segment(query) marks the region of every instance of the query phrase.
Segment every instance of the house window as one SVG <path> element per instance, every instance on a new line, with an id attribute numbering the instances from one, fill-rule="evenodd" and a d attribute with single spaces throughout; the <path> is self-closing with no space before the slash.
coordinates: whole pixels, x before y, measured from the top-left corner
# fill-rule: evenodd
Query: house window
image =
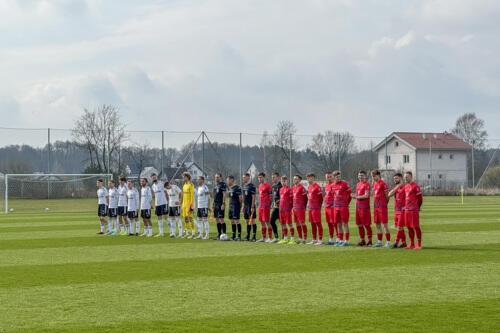
<path id="1" fill-rule="evenodd" d="M 438 157 L 438 159 L 442 159 L 442 154 L 439 154 Z"/>
<path id="2" fill-rule="evenodd" d="M 386 155 L 386 158 L 385 159 L 387 164 L 391 163 L 391 160 L 390 155 Z"/>
<path id="3" fill-rule="evenodd" d="M 427 178 L 430 179 L 431 177 L 430 173 L 429 175 L 428 173 Z"/>
<path id="4" fill-rule="evenodd" d="M 405 163 L 409 163 L 410 159 L 410 156 L 408 155 L 403 155 L 403 162 Z"/>
<path id="5" fill-rule="evenodd" d="M 439 174 L 439 179 L 442 179 L 442 174 Z"/>
<path id="6" fill-rule="evenodd" d="M 449 158 L 452 159 L 454 158 L 454 155 L 452 154 L 450 154 Z"/>
<path id="7" fill-rule="evenodd" d="M 399 142 L 397 141 L 395 141 L 394 145 L 395 143 L 395 147 L 398 147 L 399 146 Z"/>

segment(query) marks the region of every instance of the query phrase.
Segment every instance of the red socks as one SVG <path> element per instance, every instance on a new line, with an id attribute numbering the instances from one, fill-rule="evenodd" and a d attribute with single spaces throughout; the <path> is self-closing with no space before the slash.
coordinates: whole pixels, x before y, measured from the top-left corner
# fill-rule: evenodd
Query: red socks
<path id="1" fill-rule="evenodd" d="M 288 230 L 285 226 L 285 228 L 283 228 L 283 236 L 284 238 L 288 236 Z"/>
<path id="2" fill-rule="evenodd" d="M 306 240 L 307 238 L 307 225 L 304 223 L 302 226 L 303 239 Z"/>
<path id="3" fill-rule="evenodd" d="M 386 241 L 389 242 L 390 242 L 391 237 L 390 233 L 386 233 L 385 235 L 386 237 Z"/>
<path id="4" fill-rule="evenodd" d="M 344 238 L 344 233 L 340 233 L 339 236 L 339 238 L 342 242 Z"/>
<path id="5" fill-rule="evenodd" d="M 328 223 L 328 227 L 329 237 L 332 238 L 333 238 L 334 228 L 334 224 L 332 223 Z"/>
<path id="6" fill-rule="evenodd" d="M 410 245 L 413 246 L 414 246 L 414 242 L 415 230 L 412 228 L 408 228 L 408 232 L 410 241 Z"/>
<path id="7" fill-rule="evenodd" d="M 362 242 L 366 241 L 365 240 L 365 230 L 363 226 L 359 226 L 358 228 L 359 232 L 359 235 Z"/>
<path id="8" fill-rule="evenodd" d="M 267 228 L 268 234 L 268 238 L 271 239 L 273 235 L 272 232 L 272 228 L 270 227 Z"/>
<path id="9" fill-rule="evenodd" d="M 349 233 L 344 233 L 344 235 L 345 241 L 349 241 Z"/>
<path id="10" fill-rule="evenodd" d="M 381 242 L 383 237 L 381 236 L 383 236 L 382 233 L 377 233 L 377 238 L 379 242 Z"/>
<path id="11" fill-rule="evenodd" d="M 420 227 L 416 227 L 418 228 L 415 228 L 415 230 L 417 241 L 418 246 L 421 246 L 421 236 L 422 236 Z"/>
<path id="12" fill-rule="evenodd" d="M 303 239 L 302 234 L 302 226 L 298 225 L 299 226 L 295 226 L 297 227 L 297 231 L 300 239 Z M 292 230 L 293 232 L 293 227 Z"/>
<path id="13" fill-rule="evenodd" d="M 368 242 L 372 242 L 372 230 L 371 226 L 365 226 L 367 234 L 368 240 Z"/>
<path id="14" fill-rule="evenodd" d="M 295 231 L 293 227 L 294 226 L 290 227 L 290 233 L 291 237 L 294 237 L 294 231 Z"/>
<path id="15" fill-rule="evenodd" d="M 312 230 L 312 234 L 313 240 L 317 240 L 317 224 L 315 223 L 311 223 Z"/>
<path id="16" fill-rule="evenodd" d="M 318 233 L 318 240 L 321 241 L 322 241 L 323 237 L 323 228 L 322 223 L 315 223 L 317 227 Z"/>
<path id="17" fill-rule="evenodd" d="M 266 229 L 266 227 L 262 227 L 261 230 L 262 234 L 262 238 L 266 238 L 267 227 Z"/>

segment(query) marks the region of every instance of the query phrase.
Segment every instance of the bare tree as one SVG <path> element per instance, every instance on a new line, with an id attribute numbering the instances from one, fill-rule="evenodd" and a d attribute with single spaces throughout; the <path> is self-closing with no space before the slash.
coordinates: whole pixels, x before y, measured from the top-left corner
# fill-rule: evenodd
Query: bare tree
<path id="1" fill-rule="evenodd" d="M 148 143 L 143 143 L 141 144 L 136 144 L 132 146 L 123 149 L 129 161 L 133 163 L 133 167 L 136 169 L 138 174 L 140 174 L 144 168 L 152 163 L 154 159 L 154 151 Z"/>
<path id="2" fill-rule="evenodd" d="M 297 129 L 293 122 L 288 120 L 281 120 L 277 125 L 274 133 L 272 139 L 273 148 L 272 161 L 272 167 L 273 171 L 278 171 L 284 173 L 289 170 L 288 165 L 290 162 L 290 150 L 294 151 L 297 150 L 298 144 L 295 136 L 297 132 Z M 297 166 L 294 160 L 291 161 L 293 167 L 298 170 Z"/>
<path id="3" fill-rule="evenodd" d="M 335 132 L 328 130 L 323 133 L 319 133 L 313 137 L 310 149 L 317 154 L 319 162 L 319 169 L 325 172 L 331 171 L 336 169 L 340 169 L 341 165 L 341 161 L 345 160 L 348 154 L 354 152 L 355 148 L 355 140 L 353 135 L 348 132 Z"/>
<path id="4" fill-rule="evenodd" d="M 466 113 L 458 118 L 456 121 L 455 127 L 451 130 L 453 134 L 457 135 L 457 136 L 477 149 L 483 149 L 486 147 L 486 143 L 488 135 L 486 130 L 484 130 L 484 120 L 477 118 L 476 113 Z"/>
<path id="5" fill-rule="evenodd" d="M 90 164 L 95 166 L 100 170 L 104 171 L 109 170 L 112 163 L 112 159 L 122 143 L 126 139 L 125 124 L 121 121 L 118 107 L 110 105 L 102 105 L 92 110 L 84 109 L 84 112 L 76 122 L 72 132 L 73 137 L 78 144 L 86 149 L 89 155 Z"/>

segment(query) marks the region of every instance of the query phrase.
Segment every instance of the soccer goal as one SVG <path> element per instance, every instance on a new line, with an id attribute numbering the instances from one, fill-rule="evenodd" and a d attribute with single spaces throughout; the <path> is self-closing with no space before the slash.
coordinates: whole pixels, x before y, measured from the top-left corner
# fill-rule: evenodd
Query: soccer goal
<path id="1" fill-rule="evenodd" d="M 112 174 L 5 174 L 0 176 L 0 200 L 4 200 L 5 214 L 14 213 L 29 213 L 54 211 L 59 212 L 92 211 L 96 206 L 96 183 L 98 179 L 103 179 L 106 187 L 108 180 L 112 179 Z"/>

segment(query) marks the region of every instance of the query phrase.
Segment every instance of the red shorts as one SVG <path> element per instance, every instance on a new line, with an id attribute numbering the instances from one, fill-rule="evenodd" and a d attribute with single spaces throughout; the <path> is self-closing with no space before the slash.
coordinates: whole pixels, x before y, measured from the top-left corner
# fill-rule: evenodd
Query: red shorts
<path id="1" fill-rule="evenodd" d="M 270 208 L 258 208 L 258 216 L 259 222 L 270 222 Z"/>
<path id="2" fill-rule="evenodd" d="M 356 209 L 356 223 L 359 227 L 359 225 L 369 226 L 371 223 L 371 211 L 368 209 Z"/>
<path id="3" fill-rule="evenodd" d="M 334 222 L 337 223 L 348 223 L 349 221 L 349 208 L 347 207 L 338 207 L 334 208 Z"/>
<path id="4" fill-rule="evenodd" d="M 405 211 L 405 223 L 406 227 L 413 228 L 419 227 L 419 211 Z"/>
<path id="5" fill-rule="evenodd" d="M 328 223 L 335 223 L 334 218 L 334 208 L 332 207 L 325 207 L 325 221 Z"/>
<path id="6" fill-rule="evenodd" d="M 388 223 L 388 209 L 386 208 L 374 208 L 374 223 Z"/>
<path id="7" fill-rule="evenodd" d="M 297 210 L 293 209 L 293 219 L 295 223 L 304 223 L 305 221 L 305 209 L 301 210 Z"/>
<path id="8" fill-rule="evenodd" d="M 311 210 L 311 208 L 308 212 L 308 216 L 309 222 L 314 223 L 321 223 L 321 209 Z"/>
<path id="9" fill-rule="evenodd" d="M 403 227 L 405 226 L 404 211 L 402 212 L 395 212 L 394 215 L 394 219 L 395 227 Z"/>
<path id="10" fill-rule="evenodd" d="M 292 224 L 292 215 L 291 211 L 285 211 L 281 212 L 280 210 L 279 215 L 280 224 Z"/>

